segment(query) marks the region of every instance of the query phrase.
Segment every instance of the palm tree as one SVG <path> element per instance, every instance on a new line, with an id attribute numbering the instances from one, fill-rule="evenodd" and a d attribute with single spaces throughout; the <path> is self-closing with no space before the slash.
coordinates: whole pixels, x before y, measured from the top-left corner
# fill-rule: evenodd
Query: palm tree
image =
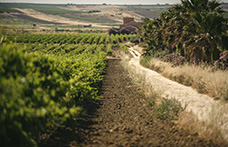
<path id="1" fill-rule="evenodd" d="M 141 27 L 138 32 L 138 36 L 142 41 L 147 42 L 148 47 L 147 51 L 150 55 L 152 51 L 167 48 L 171 52 L 180 51 L 189 61 L 193 58 L 203 61 L 212 62 L 218 58 L 219 53 L 226 48 L 227 30 L 227 19 L 224 18 L 224 12 L 221 8 L 219 3 L 215 0 L 210 1 L 208 0 L 181 0 L 182 3 L 174 6 L 160 15 L 158 19 L 151 21 L 149 21 Z"/>
<path id="2" fill-rule="evenodd" d="M 198 47 L 198 51 L 197 52 L 203 55 L 200 60 L 206 60 L 204 61 L 212 62 L 219 57 L 219 53 L 220 51 L 218 46 L 223 46 L 222 36 L 225 35 L 227 29 L 226 28 L 225 18 L 223 16 L 216 12 L 210 12 L 208 13 L 202 13 L 200 14 L 198 13 L 193 16 L 194 19 L 195 31 L 191 34 L 195 36 L 190 38 L 187 42 L 192 42 L 187 45 L 195 50 L 196 49 L 193 48 Z"/>
<path id="3" fill-rule="evenodd" d="M 185 42 L 186 47 L 187 45 L 188 55 L 186 55 L 190 58 L 194 57 L 198 59 L 199 60 L 207 61 L 208 62 L 212 62 L 219 57 L 219 53 L 220 51 L 218 46 L 222 46 L 224 47 L 222 39 L 223 38 L 222 36 L 226 34 L 227 26 L 227 21 L 224 17 L 223 15 L 224 13 L 221 8 L 219 3 L 214 0 L 213 1 L 203 0 L 182 0 L 182 3 L 185 8 L 192 19 L 192 21 L 191 25 L 187 27 L 189 37 L 190 35 L 191 37 L 187 40 Z"/>

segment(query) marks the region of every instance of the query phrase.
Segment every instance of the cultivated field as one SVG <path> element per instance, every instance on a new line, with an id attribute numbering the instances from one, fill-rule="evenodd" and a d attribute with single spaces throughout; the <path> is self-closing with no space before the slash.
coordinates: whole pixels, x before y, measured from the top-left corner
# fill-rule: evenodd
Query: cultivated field
<path id="1" fill-rule="evenodd" d="M 85 33 L 83 34 L 11 34 L 7 36 L 1 35 L 1 46 L 0 50 L 1 54 L 0 62 L 1 76 L 0 83 L 1 91 L 0 96 L 1 102 L 0 106 L 1 112 L 1 130 L 6 130 L 0 133 L 2 146 L 25 144 L 32 146 L 36 145 L 36 140 L 40 133 L 54 129 L 60 125 L 72 119 L 72 122 L 83 110 L 84 105 L 90 101 L 94 101 L 99 98 L 98 90 L 105 73 L 107 60 L 106 55 L 112 55 L 112 47 L 118 47 L 125 51 L 127 51 L 125 46 L 114 45 L 129 40 L 133 35 L 128 35 L 110 36 L 105 34 Z"/>
<path id="2" fill-rule="evenodd" d="M 227 118 L 227 102 L 228 98 L 227 81 L 228 58 L 227 43 L 227 19 L 224 19 L 225 13 L 219 8 L 214 7 L 213 2 L 203 1 L 194 5 L 194 9 L 190 9 L 186 0 L 185 4 L 172 7 L 168 5 L 79 5 L 71 4 L 61 5 L 6 3 L 0 3 L 0 52 L 0 141 L 2 147 L 15 146 L 147 146 L 227 146 L 228 135 Z M 134 17 L 136 21 L 144 22 L 137 30 L 137 34 L 109 34 L 107 30 L 113 27 L 119 27 L 123 22 L 123 17 Z M 222 9 L 226 10 L 228 5 L 224 4 Z"/>
<path id="3" fill-rule="evenodd" d="M 166 9 L 171 6 L 167 5 L 160 6 L 154 5 L 149 6 L 137 5 L 84 5 L 77 5 L 69 4 L 65 5 L 31 4 L 9 3 L 0 3 L 0 20 L 1 18 L 0 26 L 10 29 L 46 29 L 53 29 L 60 28 L 72 30 L 73 29 L 84 29 L 91 25 L 90 29 L 102 29 L 100 30 L 108 29 L 112 27 L 117 27 L 123 23 L 123 17 L 134 17 L 136 21 L 142 21 L 143 17 L 148 17 L 152 19 L 158 17 L 158 15 L 161 11 Z M 36 26 L 34 27 L 34 23 Z"/>
<path id="4" fill-rule="evenodd" d="M 120 52 L 128 52 L 127 47 L 123 44 L 136 35 L 112 35 L 92 33 L 62 34 L 38 34 L 8 34 L 6 38 L 2 40 L 1 45 L 1 78 L 0 82 L 1 88 L 1 101 L 0 108 L 5 110 L 1 115 L 1 129 L 6 131 L 1 133 L 1 142 L 3 146 L 16 145 L 25 145 L 36 146 L 37 144 L 41 146 L 75 146 L 79 145 L 84 146 L 106 146 L 111 144 L 116 145 L 132 146 L 147 145 L 145 146 L 162 145 L 185 145 L 192 146 L 196 145 L 209 146 L 224 145 L 216 141 L 199 137 L 198 133 L 182 128 L 170 121 L 177 117 L 178 113 L 182 108 L 175 104 L 175 112 L 162 116 L 159 104 L 157 108 L 143 95 L 139 86 L 133 84 L 121 66 Z M 106 56 L 112 56 L 107 60 Z"/>

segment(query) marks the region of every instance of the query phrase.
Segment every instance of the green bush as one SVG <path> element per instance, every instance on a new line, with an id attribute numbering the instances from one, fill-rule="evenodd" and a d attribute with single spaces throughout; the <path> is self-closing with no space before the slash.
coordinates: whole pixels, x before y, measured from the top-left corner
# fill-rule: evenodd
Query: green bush
<path id="1" fill-rule="evenodd" d="M 156 117 L 160 119 L 164 119 L 164 120 L 166 119 L 171 120 L 175 119 L 178 115 L 179 111 L 180 111 L 184 108 L 182 108 L 180 103 L 177 100 L 173 99 L 163 99 L 161 103 L 162 104 L 160 104 L 156 106 L 155 107 L 153 113 L 155 116 Z"/>
<path id="2" fill-rule="evenodd" d="M 108 56 L 111 56 L 112 54 L 112 48 L 111 44 L 108 44 L 106 47 L 106 51 Z"/>
<path id="3" fill-rule="evenodd" d="M 130 39 L 130 42 L 138 44 L 139 42 L 137 37 L 136 36 L 132 36 Z"/>
<path id="4" fill-rule="evenodd" d="M 128 47 L 125 45 L 121 44 L 119 45 L 121 50 L 126 53 L 129 53 Z"/>

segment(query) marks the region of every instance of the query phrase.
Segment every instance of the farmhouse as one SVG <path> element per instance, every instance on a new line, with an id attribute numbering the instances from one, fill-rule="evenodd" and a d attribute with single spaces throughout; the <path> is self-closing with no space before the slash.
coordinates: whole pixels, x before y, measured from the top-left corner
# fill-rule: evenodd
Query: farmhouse
<path id="1" fill-rule="evenodd" d="M 136 31 L 137 27 L 141 25 L 143 23 L 139 22 L 135 22 L 134 20 L 135 19 L 130 17 L 127 17 L 123 18 L 123 25 L 120 26 L 120 31 L 121 29 L 125 29 L 129 31 L 131 32 L 129 33 L 136 33 Z"/>
<path id="2" fill-rule="evenodd" d="M 123 20 L 123 25 L 119 25 L 121 26 L 118 28 L 113 28 L 109 30 L 109 34 L 136 34 L 136 31 L 137 27 L 143 24 L 142 22 L 135 22 L 133 17 L 124 17 Z"/>

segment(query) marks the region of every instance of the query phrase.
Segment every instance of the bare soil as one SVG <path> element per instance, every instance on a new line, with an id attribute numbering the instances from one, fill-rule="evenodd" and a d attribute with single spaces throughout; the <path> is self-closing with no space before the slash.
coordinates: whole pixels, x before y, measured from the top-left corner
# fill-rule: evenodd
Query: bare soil
<path id="1" fill-rule="evenodd" d="M 119 59 L 108 59 L 108 65 L 107 72 L 102 84 L 100 91 L 101 100 L 95 102 L 90 102 L 84 107 L 89 111 L 77 119 L 75 125 L 67 125 L 61 127 L 55 132 L 41 136 L 39 140 L 39 146 L 90 146 L 99 147 L 116 146 L 120 147 L 135 146 L 206 146 L 224 146 L 212 140 L 208 140 L 200 137 L 197 132 L 192 132 L 186 129 L 181 128 L 173 122 L 166 120 L 160 120 L 155 118 L 152 114 L 152 109 L 148 104 L 146 99 L 141 90 L 138 86 L 133 84 L 122 67 Z"/>

